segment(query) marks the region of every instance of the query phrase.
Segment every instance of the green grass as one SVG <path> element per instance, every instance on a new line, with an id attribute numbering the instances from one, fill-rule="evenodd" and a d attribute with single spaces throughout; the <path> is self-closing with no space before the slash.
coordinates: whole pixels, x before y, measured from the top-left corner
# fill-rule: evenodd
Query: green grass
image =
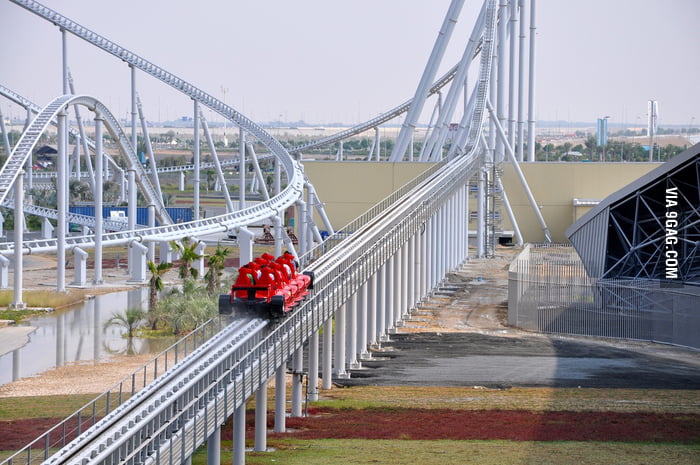
<path id="1" fill-rule="evenodd" d="M 44 314 L 44 311 L 34 310 L 20 310 L 0 309 L 0 320 L 8 320 L 12 321 L 16 324 L 25 319 L 37 315 Z"/>
<path id="2" fill-rule="evenodd" d="M 268 447 L 275 450 L 267 452 L 246 452 L 246 463 L 250 465 L 275 464 L 296 465 L 325 465 L 331 463 L 360 464 L 376 464 L 464 465 L 469 464 L 488 465 L 518 464 L 549 465 L 573 464 L 662 465 L 697 465 L 700 457 L 700 445 L 596 442 L 540 442 L 518 441 L 456 441 L 442 440 L 430 441 L 384 440 L 268 440 Z M 221 464 L 231 463 L 231 441 L 222 443 Z M 192 465 L 206 465 L 206 446 L 193 457 Z"/>
<path id="3" fill-rule="evenodd" d="M 507 390 L 459 387 L 387 386 L 359 386 L 348 389 L 333 389 L 329 391 L 321 391 L 320 401 L 313 404 L 320 407 L 361 409 L 366 408 L 439 408 L 477 410 L 575 411 L 595 411 L 677 413 L 700 413 L 700 394 L 695 390 L 602 389 L 550 388 L 512 388 Z"/>
<path id="4" fill-rule="evenodd" d="M 53 308 L 63 308 L 83 302 L 88 291 L 83 289 L 79 289 L 66 293 L 57 292 L 50 290 L 25 290 L 22 294 L 22 299 L 28 307 Z M 14 290 L 4 290 L 0 292 L 0 307 L 8 307 L 14 300 Z"/>
<path id="5" fill-rule="evenodd" d="M 52 418 L 62 419 L 70 415 L 95 398 L 95 394 L 85 394 L 83 395 L 65 395 L 43 396 L 13 397 L 0 398 L 0 421 L 10 421 L 19 419 Z"/>

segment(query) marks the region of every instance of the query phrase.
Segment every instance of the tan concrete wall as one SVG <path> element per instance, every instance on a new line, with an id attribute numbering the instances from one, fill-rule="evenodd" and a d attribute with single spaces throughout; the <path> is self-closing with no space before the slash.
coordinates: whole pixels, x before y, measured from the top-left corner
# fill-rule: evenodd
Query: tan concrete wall
<path id="1" fill-rule="evenodd" d="M 563 163 L 522 163 L 521 167 L 527 181 L 555 242 L 562 243 L 567 242 L 564 232 L 574 221 L 592 207 L 573 207 L 573 198 L 597 199 L 601 200 L 658 166 L 658 163 Z M 544 237 L 534 212 L 516 175 L 512 164 L 503 165 L 503 184 L 526 242 L 536 242 L 543 241 Z M 504 209 L 504 229 L 512 229 Z"/>
<path id="2" fill-rule="evenodd" d="M 327 213 L 334 228 L 340 229 L 365 212 L 377 203 L 433 165 L 426 163 L 346 162 L 304 161 L 304 168 L 325 207 Z M 320 220 L 316 217 L 317 224 L 321 224 Z"/>
<path id="3" fill-rule="evenodd" d="M 579 217 L 591 207 L 573 207 L 573 198 L 602 199 L 656 167 L 658 163 L 522 163 L 521 167 L 548 226 L 555 242 L 566 243 L 564 231 Z M 432 165 L 420 163 L 334 162 L 304 161 L 305 170 L 324 204 L 334 228 L 339 229 L 370 208 L 379 201 Z M 511 164 L 503 164 L 503 182 L 526 242 L 539 242 L 544 240 L 544 236 L 520 183 Z M 507 230 L 513 229 L 503 207 L 501 213 L 503 220 L 502 229 Z M 471 221 L 470 229 L 475 229 L 477 222 Z"/>

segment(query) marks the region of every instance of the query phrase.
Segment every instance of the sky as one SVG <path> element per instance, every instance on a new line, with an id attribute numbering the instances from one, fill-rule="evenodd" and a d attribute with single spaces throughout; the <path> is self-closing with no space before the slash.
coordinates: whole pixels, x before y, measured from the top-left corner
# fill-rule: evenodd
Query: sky
<path id="1" fill-rule="evenodd" d="M 115 2 L 88 0 L 43 0 L 43 4 L 154 63 L 229 104 L 257 122 L 359 123 L 381 114 L 413 96 L 447 10 L 450 0 L 286 0 L 248 1 L 122 0 Z M 536 27 L 536 119 L 591 122 L 609 115 L 611 124 L 645 125 L 648 99 L 659 101 L 660 125 L 700 125 L 700 95 L 698 89 L 700 37 L 693 29 L 700 15 L 700 0 L 537 0 Z M 61 44 L 59 28 L 7 0 L 0 0 L 0 83 L 43 106 L 61 93 Z M 121 118 L 129 113 L 130 75 L 127 65 L 70 35 L 68 57 L 77 92 L 96 96 Z M 192 114 L 192 101 L 142 72 L 137 73 L 137 88 L 149 120 L 164 121 Z M 438 74 L 442 74 L 459 60 L 482 2 L 466 0 Z M 18 108 L 0 97 L 0 109 L 6 117 L 23 114 Z M 420 120 L 427 123 L 433 102 L 428 103 Z M 205 112 L 205 119 L 221 121 L 220 116 Z"/>

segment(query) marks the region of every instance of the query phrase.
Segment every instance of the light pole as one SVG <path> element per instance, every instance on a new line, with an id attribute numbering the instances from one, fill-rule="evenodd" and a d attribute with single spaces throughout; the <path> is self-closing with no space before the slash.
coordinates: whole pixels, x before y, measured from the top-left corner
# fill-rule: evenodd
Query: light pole
<path id="1" fill-rule="evenodd" d="M 687 130 L 686 138 L 689 140 L 692 126 L 695 119 L 695 117 L 693 116 L 691 116 L 689 124 Z"/>
<path id="2" fill-rule="evenodd" d="M 602 156 L 602 162 L 606 161 L 605 160 L 605 149 L 607 144 L 608 136 L 608 119 L 611 117 L 608 115 L 597 119 L 597 145 L 603 147 Z"/>

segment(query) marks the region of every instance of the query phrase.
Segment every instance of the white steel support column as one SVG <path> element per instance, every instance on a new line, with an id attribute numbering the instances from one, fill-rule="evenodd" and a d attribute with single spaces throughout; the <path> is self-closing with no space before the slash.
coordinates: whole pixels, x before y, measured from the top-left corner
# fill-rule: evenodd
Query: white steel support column
<path id="1" fill-rule="evenodd" d="M 307 242 L 308 235 L 307 232 L 308 227 L 307 214 L 306 207 L 307 209 L 307 204 L 302 200 L 297 200 L 296 204 L 298 213 L 297 218 L 297 228 L 298 234 L 299 248 L 298 252 L 300 256 L 308 251 Z"/>
<path id="2" fill-rule="evenodd" d="M 104 232 L 102 212 L 103 208 L 103 164 L 104 160 L 103 145 L 103 117 L 98 112 L 94 119 L 95 141 L 95 162 L 93 192 L 93 196 L 95 204 L 95 240 L 94 261 L 95 259 L 93 284 L 98 285 L 103 283 L 102 268 L 102 259 L 103 255 L 102 236 Z"/>
<path id="3" fill-rule="evenodd" d="M 64 95 L 69 94 L 69 83 L 68 60 L 67 33 L 67 32 L 64 28 L 60 29 L 62 41 L 62 87 Z"/>
<path id="4" fill-rule="evenodd" d="M 361 366 L 357 359 L 357 319 L 358 297 L 357 292 L 350 297 L 350 304 L 347 308 L 347 333 L 346 342 L 347 346 L 346 353 L 346 361 L 350 369 L 359 369 Z"/>
<path id="5" fill-rule="evenodd" d="M 322 363 L 322 389 L 327 390 L 332 389 L 332 376 L 333 342 L 332 344 L 333 329 L 332 318 L 329 318 L 323 325 Z"/>
<path id="6" fill-rule="evenodd" d="M 343 303 L 335 312 L 335 330 L 334 334 L 335 338 L 334 345 L 335 350 L 333 372 L 337 378 L 343 378 L 348 377 L 345 367 L 346 359 L 346 315 L 347 303 Z"/>
<path id="7" fill-rule="evenodd" d="M 200 219 L 201 215 L 200 198 L 200 184 L 201 180 L 200 169 L 200 161 L 201 156 L 200 151 L 200 116 L 199 105 L 197 101 L 193 99 L 193 177 L 192 181 L 194 190 L 193 193 L 193 216 L 195 221 Z"/>
<path id="8" fill-rule="evenodd" d="M 425 227 L 425 241 L 424 256 L 425 260 L 423 265 L 424 269 L 424 296 L 428 296 L 430 294 L 432 287 L 432 265 L 434 258 L 434 254 L 429 251 L 433 251 L 433 239 L 432 230 L 434 215 L 432 215 L 426 220 Z"/>
<path id="9" fill-rule="evenodd" d="M 26 304 L 23 300 L 23 253 L 24 213 L 23 209 L 24 199 L 24 178 L 21 172 L 17 177 L 14 183 L 15 207 L 14 232 L 14 288 L 13 303 L 9 306 L 13 309 L 22 309 L 26 308 Z M 57 266 L 59 270 L 61 269 L 65 270 L 62 262 L 58 262 Z M 62 123 L 59 115 L 59 130 Z M 66 121 L 64 116 L 63 121 Z"/>
<path id="10" fill-rule="evenodd" d="M 529 86 L 528 117 L 528 161 L 535 162 L 535 48 L 536 26 L 535 18 L 536 8 L 536 0 L 530 0 L 530 44 L 529 67 L 529 78 L 528 82 Z"/>
<path id="11" fill-rule="evenodd" d="M 131 105 L 131 142 L 133 150 L 137 155 L 137 104 L 136 81 L 136 69 L 133 65 L 129 65 L 130 73 L 131 87 L 130 85 Z"/>
<path id="12" fill-rule="evenodd" d="M 402 246 L 400 243 L 399 247 L 394 255 L 394 273 L 392 278 L 394 285 L 394 304 L 392 310 L 392 314 L 393 324 L 395 328 L 399 328 L 402 324 L 401 320 L 403 300 L 403 289 L 402 276 L 403 272 L 402 263 Z M 401 240 L 398 237 L 397 240 Z"/>
<path id="13" fill-rule="evenodd" d="M 75 178 L 79 181 L 81 180 L 80 157 L 80 148 L 81 144 L 80 139 L 81 135 L 77 134 L 74 136 L 75 140 L 74 149 L 72 154 L 73 156 L 69 165 L 70 168 L 71 163 L 73 170 L 69 169 L 69 179 L 71 175 L 70 172 L 74 173 Z M 31 171 L 28 180 L 28 188 L 31 189 L 32 187 L 32 182 Z M 29 158 L 28 161 L 32 161 Z"/>
<path id="14" fill-rule="evenodd" d="M 438 239 L 436 243 L 438 248 L 437 255 L 437 283 L 441 282 L 444 275 L 445 263 L 448 246 L 446 239 L 446 229 L 445 225 L 446 221 L 446 214 L 445 214 L 447 202 L 445 202 L 439 209 L 437 215 Z"/>
<path id="15" fill-rule="evenodd" d="M 443 277 L 447 271 L 451 269 L 454 261 L 455 251 L 454 230 L 454 197 L 452 194 L 446 201 L 443 210 L 443 235 L 446 247 L 445 248 L 443 267 Z"/>
<path id="16" fill-rule="evenodd" d="M 420 265 L 418 269 L 420 270 L 419 293 L 421 299 L 423 299 L 427 296 L 428 290 L 427 282 L 429 262 L 427 242 L 429 234 L 428 225 L 429 227 L 429 220 L 425 220 L 422 226 L 420 237 Z"/>
<path id="17" fill-rule="evenodd" d="M 264 381 L 256 391 L 255 396 L 255 435 L 254 450 L 259 452 L 262 451 L 266 451 L 267 447 L 267 381 Z M 218 461 L 216 464 L 210 464 L 213 465 L 219 465 Z"/>
<path id="18" fill-rule="evenodd" d="M 507 0 L 500 0 L 499 7 L 499 17 L 497 33 L 497 53 L 498 63 L 496 68 L 497 74 L 497 92 L 496 102 L 498 118 L 503 126 L 506 119 L 505 115 L 506 91 L 506 48 L 507 42 L 506 37 L 508 22 L 508 11 Z M 504 157 L 503 144 L 499 141 L 496 146 L 496 160 L 502 160 Z"/>
<path id="19" fill-rule="evenodd" d="M 155 228 L 156 222 L 155 209 L 155 205 L 149 205 L 147 208 L 147 219 L 149 228 Z M 154 241 L 150 241 L 146 244 L 148 248 L 147 260 L 155 263 L 155 252 L 156 244 Z"/>
<path id="20" fill-rule="evenodd" d="M 476 254 L 478 258 L 482 258 L 486 255 L 485 221 L 485 216 L 487 213 L 485 203 L 486 205 L 486 169 L 483 165 L 478 168 L 477 201 L 477 233 L 476 237 L 477 243 L 477 252 Z"/>
<path id="21" fill-rule="evenodd" d="M 389 334 L 393 329 L 394 326 L 389 316 L 393 299 L 391 288 L 391 272 L 393 264 L 393 259 L 389 257 L 382 268 L 382 273 L 380 277 L 381 281 L 380 285 L 381 289 L 378 298 L 381 299 L 381 313 L 377 319 L 380 333 L 379 342 L 389 342 Z"/>
<path id="22" fill-rule="evenodd" d="M 406 266 L 407 270 L 407 296 L 406 311 L 410 314 L 415 308 L 415 279 L 416 275 L 415 260 L 415 235 L 412 233 L 407 243 L 407 262 Z"/>
<path id="23" fill-rule="evenodd" d="M 455 241 L 454 246 L 455 254 L 453 262 L 453 267 L 456 268 L 462 263 L 464 257 L 463 252 L 463 228 L 464 230 L 462 209 L 463 203 L 463 187 L 460 187 L 456 192 L 453 200 L 455 217 L 454 215 L 454 227 L 453 236 Z"/>
<path id="24" fill-rule="evenodd" d="M 415 128 L 434 78 L 443 56 L 453 30 L 463 6 L 464 0 L 452 0 L 451 4 L 445 17 L 427 64 L 417 88 L 411 105 L 408 111 L 393 150 L 388 161 L 397 162 L 403 159 Z"/>
<path id="25" fill-rule="evenodd" d="M 302 397 L 303 377 L 303 347 L 301 347 L 294 352 L 292 359 L 293 372 L 292 373 L 292 394 L 291 417 L 302 417 L 302 405 L 303 401 Z"/>
<path id="26" fill-rule="evenodd" d="M 440 218 L 439 209 L 431 216 L 431 236 L 432 240 L 431 245 L 431 276 L 430 289 L 434 289 L 439 281 L 439 260 L 440 248 L 442 248 L 439 225 Z"/>
<path id="27" fill-rule="evenodd" d="M 444 230 L 444 204 L 439 207 L 439 208 L 435 216 L 436 220 L 435 225 L 436 236 L 435 245 L 437 250 L 436 254 L 436 264 L 435 269 L 434 286 L 438 286 L 442 279 L 442 272 L 444 264 L 445 249 Z"/>
<path id="28" fill-rule="evenodd" d="M 367 350 L 367 333 L 369 312 L 368 311 L 368 281 L 362 284 L 359 291 L 358 308 L 358 314 L 357 318 L 358 324 L 356 335 L 357 339 L 357 348 L 360 360 L 365 360 L 371 356 Z"/>
<path id="29" fill-rule="evenodd" d="M 379 127 L 375 127 L 375 142 L 374 146 L 376 151 L 376 161 L 380 161 L 381 151 L 380 140 L 381 142 Z"/>
<path id="30" fill-rule="evenodd" d="M 10 148 L 8 133 L 4 121 L 4 117 L 0 108 L 0 132 L 2 135 L 2 141 L 6 156 L 8 156 L 11 152 L 11 146 Z"/>
<path id="31" fill-rule="evenodd" d="M 515 146 L 515 91 L 516 47 L 517 42 L 516 29 L 518 20 L 517 7 L 517 0 L 509 0 L 509 59 L 508 94 L 508 135 L 511 146 Z"/>
<path id="32" fill-rule="evenodd" d="M 57 225 L 56 229 L 57 237 L 57 292 L 65 292 L 65 251 L 66 227 L 66 213 L 68 209 L 67 188 L 67 122 L 67 115 L 64 108 L 58 114 L 57 146 L 58 150 L 57 197 Z M 22 228 L 22 222 L 19 226 L 15 225 L 15 231 Z"/>
<path id="33" fill-rule="evenodd" d="M 397 285 L 395 277 L 395 270 L 396 256 L 395 254 L 388 258 L 386 265 L 385 282 L 386 286 L 385 287 L 385 326 L 388 342 L 388 335 L 395 332 L 394 317 L 393 317 L 395 302 L 395 289 Z"/>
<path id="34" fill-rule="evenodd" d="M 439 285 L 440 277 L 440 248 L 442 247 L 441 240 L 442 242 L 440 223 L 441 220 L 440 215 L 440 209 L 438 209 L 433 216 L 433 243 L 432 248 L 433 252 L 432 276 L 431 290 Z"/>
<path id="35" fill-rule="evenodd" d="M 245 209 L 245 205 L 246 173 L 245 140 L 246 142 L 245 132 L 241 126 L 239 129 L 239 142 L 240 146 L 239 151 L 239 209 L 241 210 Z"/>
<path id="36" fill-rule="evenodd" d="M 376 271 L 370 278 L 369 283 L 367 303 L 368 306 L 367 311 L 367 320 L 368 324 L 367 331 L 367 342 L 370 347 L 377 347 L 377 283 L 378 277 Z"/>
<path id="37" fill-rule="evenodd" d="M 460 256 L 462 262 L 466 261 L 468 257 L 469 247 L 468 249 L 469 233 L 469 184 L 467 181 L 462 188 L 461 203 L 460 211 L 461 215 L 461 221 L 459 226 L 461 229 L 461 252 Z"/>
<path id="38" fill-rule="evenodd" d="M 409 267 L 411 262 L 409 260 L 409 243 L 407 241 L 403 243 L 401 250 L 401 274 L 400 278 L 401 282 L 401 307 L 399 311 L 399 318 L 402 324 L 404 319 L 408 314 L 409 310 L 409 288 L 408 284 L 409 276 Z"/>
<path id="39" fill-rule="evenodd" d="M 448 199 L 446 205 L 446 227 L 445 231 L 447 250 L 445 266 L 445 270 L 451 270 L 454 266 L 456 254 L 455 245 L 456 247 L 455 234 L 456 225 L 455 221 L 456 217 L 455 204 L 455 198 L 452 194 Z"/>
<path id="40" fill-rule="evenodd" d="M 525 191 L 529 201 L 537 218 L 544 235 L 547 242 L 552 242 L 551 235 L 545 221 L 524 175 L 516 159 L 512 148 L 507 143 L 506 136 L 497 120 L 495 120 L 496 128 L 501 139 L 505 142 L 506 148 L 506 152 L 515 169 L 517 175 Z M 493 119 L 493 108 L 490 102 L 487 99 L 486 106 Z"/>
<path id="41" fill-rule="evenodd" d="M 525 65 L 526 25 L 526 9 L 527 0 L 517 0 L 519 5 L 520 13 L 519 40 L 518 65 L 518 117 L 517 157 L 518 161 L 523 161 L 524 153 L 524 145 L 525 123 L 524 117 L 525 107 L 525 93 L 524 89 L 525 85 Z"/>
<path id="42" fill-rule="evenodd" d="M 516 218 L 511 205 L 507 194 L 504 188 L 500 177 L 497 177 L 497 184 L 499 189 L 500 189 L 503 200 L 503 203 L 505 207 L 513 228 L 517 246 L 522 247 L 523 245 L 523 240 L 521 232 Z"/>
<path id="43" fill-rule="evenodd" d="M 245 463 L 245 407 L 245 403 L 234 410 L 233 421 L 233 459 L 232 461 L 233 465 L 244 465 Z"/>
<path id="44" fill-rule="evenodd" d="M 309 339 L 308 352 L 309 367 L 307 381 L 308 400 L 314 402 L 318 400 L 318 390 L 319 368 L 319 332 L 315 331 Z"/>
<path id="45" fill-rule="evenodd" d="M 275 413 L 274 432 L 278 433 L 282 433 L 286 432 L 286 362 L 276 370 L 275 377 Z"/>
<path id="46" fill-rule="evenodd" d="M 130 231 L 136 229 L 137 203 L 137 190 L 135 178 L 135 170 L 131 168 L 127 170 L 127 181 L 128 185 L 127 190 L 128 194 L 127 219 L 127 226 Z"/>
<path id="47" fill-rule="evenodd" d="M 221 461 L 221 428 L 217 427 L 210 435 L 207 439 L 207 465 L 220 465 Z"/>
<path id="48" fill-rule="evenodd" d="M 275 241 L 274 244 L 275 251 L 274 253 L 277 258 L 282 254 L 282 248 L 284 241 L 284 237 L 282 225 L 282 218 L 278 215 L 274 215 L 272 218 L 274 228 L 273 232 Z M 283 211 L 281 214 L 284 215 Z"/>

